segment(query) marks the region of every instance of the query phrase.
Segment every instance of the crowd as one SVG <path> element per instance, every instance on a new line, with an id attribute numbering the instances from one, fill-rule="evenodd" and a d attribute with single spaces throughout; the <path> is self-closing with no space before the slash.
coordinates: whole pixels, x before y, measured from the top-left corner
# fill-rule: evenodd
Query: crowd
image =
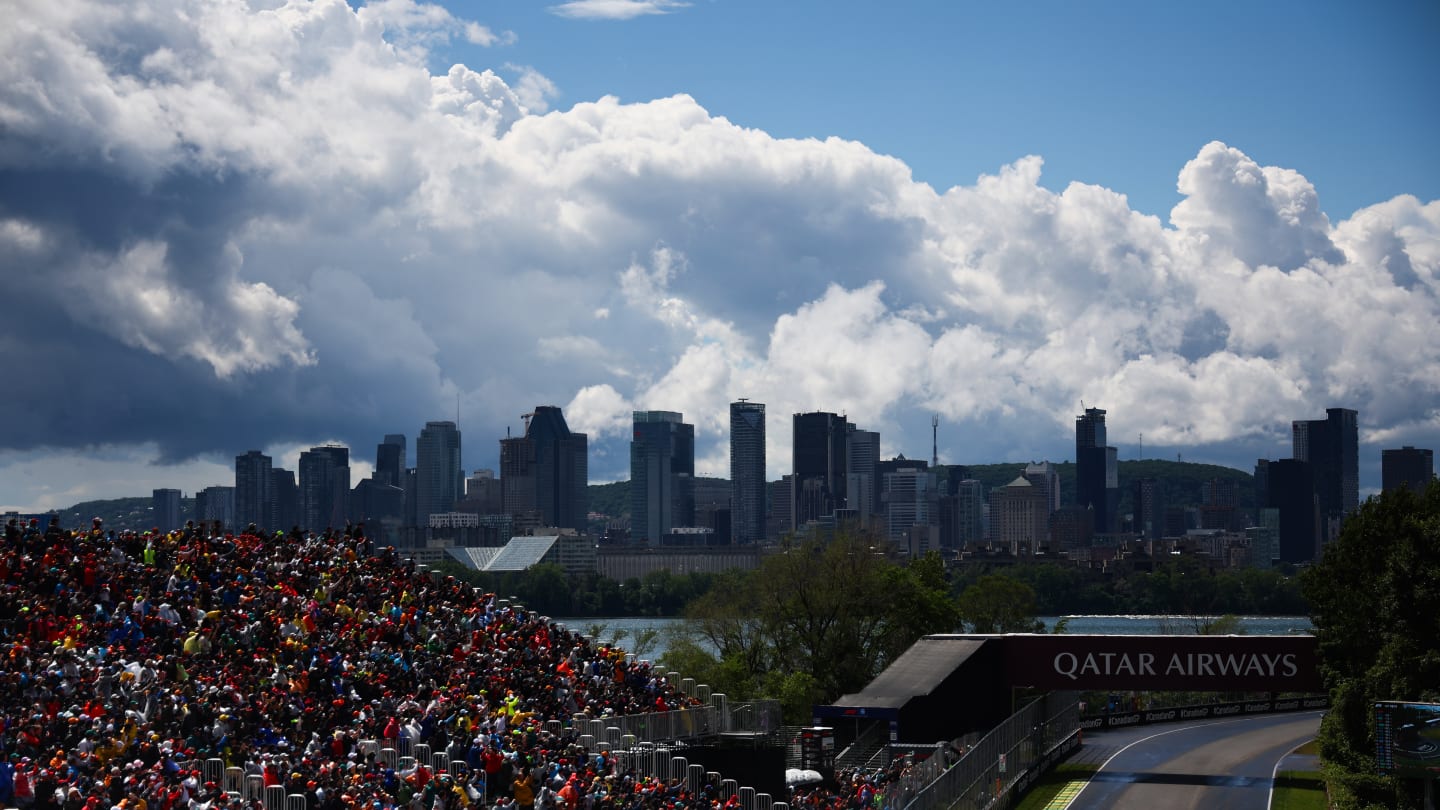
<path id="1" fill-rule="evenodd" d="M 532 810 L 691 810 L 728 804 L 712 784 L 692 795 L 683 779 L 665 782 L 626 770 L 613 755 L 583 748 L 570 720 L 675 709 L 693 703 L 651 667 L 456 580 L 419 573 L 391 549 L 374 549 L 359 526 L 342 531 L 224 535 L 190 526 L 177 532 L 110 532 L 98 520 L 82 531 L 9 521 L 0 568 L 0 806 L 30 810 L 263 810 L 261 800 L 227 793 L 203 765 L 215 759 L 307 800 L 307 810 Z M 406 749 L 421 743 L 465 763 L 441 773 L 391 762 L 376 749 Z"/>

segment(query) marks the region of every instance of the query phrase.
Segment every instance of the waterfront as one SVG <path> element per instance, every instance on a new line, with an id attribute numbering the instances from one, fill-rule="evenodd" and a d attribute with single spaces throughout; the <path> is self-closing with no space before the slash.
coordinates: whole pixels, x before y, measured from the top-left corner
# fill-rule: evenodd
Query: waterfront
<path id="1" fill-rule="evenodd" d="M 1063 621 L 1065 633 L 1076 635 L 1127 635 L 1196 634 L 1199 628 L 1218 617 L 1143 615 L 1077 615 L 1061 617 L 1039 617 L 1047 632 L 1053 632 L 1058 624 Z M 600 631 L 594 640 L 607 644 L 621 634 L 617 645 L 631 651 L 638 635 L 652 630 L 656 633 L 653 643 L 642 657 L 653 660 L 659 660 L 668 648 L 669 636 L 683 627 L 684 620 L 679 618 L 621 617 L 617 618 L 562 618 L 557 621 L 578 632 L 591 634 L 591 629 L 598 627 Z M 1240 631 L 1247 635 L 1282 635 L 1307 634 L 1314 630 L 1308 616 L 1239 616 Z"/>

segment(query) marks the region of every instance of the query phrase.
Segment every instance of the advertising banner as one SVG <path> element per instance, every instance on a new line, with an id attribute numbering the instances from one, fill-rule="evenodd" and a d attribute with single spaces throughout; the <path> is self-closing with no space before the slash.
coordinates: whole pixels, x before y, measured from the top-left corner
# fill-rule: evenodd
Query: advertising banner
<path id="1" fill-rule="evenodd" d="M 1011 685 L 1064 690 L 1266 692 L 1314 692 L 1323 689 L 1317 666 L 1317 648 L 1314 636 L 1134 636 L 1053 634 L 1005 636 L 1004 648 L 1007 676 Z"/>

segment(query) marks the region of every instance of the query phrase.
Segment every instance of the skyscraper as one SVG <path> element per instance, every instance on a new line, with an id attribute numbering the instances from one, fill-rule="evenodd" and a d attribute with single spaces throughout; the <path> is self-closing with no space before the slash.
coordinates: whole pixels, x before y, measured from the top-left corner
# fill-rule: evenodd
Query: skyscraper
<path id="1" fill-rule="evenodd" d="M 1115 448 L 1108 447 L 1105 420 L 1106 410 L 1088 407 L 1076 420 L 1076 471 L 1077 505 L 1093 509 L 1095 517 L 1095 531 L 1101 533 L 1114 532 L 1118 489 L 1117 453 Z"/>
<path id="2" fill-rule="evenodd" d="M 1418 494 L 1423 492 L 1434 477 L 1433 450 L 1407 446 L 1397 449 L 1382 449 L 1382 487 L 1384 491 L 1393 491 L 1406 486 Z"/>
<path id="3" fill-rule="evenodd" d="M 1164 532 L 1164 504 L 1163 493 L 1156 478 L 1138 478 L 1132 481 L 1132 491 L 1134 531 L 1148 539 L 1153 540 L 1162 537 Z"/>
<path id="4" fill-rule="evenodd" d="M 302 452 L 299 461 L 299 508 L 302 528 L 318 533 L 328 528 L 339 528 L 344 526 L 350 491 L 349 451 L 347 447 L 336 445 L 324 445 Z"/>
<path id="5" fill-rule="evenodd" d="M 1314 488 L 1314 475 L 1309 462 L 1295 459 L 1268 460 L 1264 465 L 1265 500 L 1259 504 L 1261 511 L 1274 510 L 1278 517 L 1278 546 L 1275 557 L 1287 563 L 1301 563 L 1315 559 L 1320 545 L 1318 498 Z"/>
<path id="6" fill-rule="evenodd" d="M 271 473 L 273 504 L 273 522 L 265 528 L 277 531 L 289 531 L 301 521 L 299 502 L 299 492 L 294 471 L 272 466 Z"/>
<path id="7" fill-rule="evenodd" d="M 848 424 L 843 416 L 825 412 L 793 414 L 792 447 L 795 507 L 792 527 L 797 528 L 811 521 L 830 516 L 838 509 L 846 508 Z"/>
<path id="8" fill-rule="evenodd" d="M 634 411 L 631 450 L 631 538 L 638 543 L 657 545 L 672 528 L 693 526 L 694 514 L 694 426 L 683 422 L 682 414 L 668 411 Z"/>
<path id="9" fill-rule="evenodd" d="M 526 428 L 524 437 L 501 439 L 501 480 L 506 512 L 513 515 L 536 511 L 545 526 L 583 530 L 587 527 L 588 505 L 588 438 L 586 434 L 570 432 L 559 406 L 537 406 L 533 413 L 525 415 Z"/>
<path id="10" fill-rule="evenodd" d="M 927 469 L 924 461 L 916 465 L 903 467 L 884 473 L 883 499 L 886 534 L 892 544 L 903 544 L 908 533 L 915 526 L 938 526 L 938 492 L 935 474 Z"/>
<path id="11" fill-rule="evenodd" d="M 380 483 L 395 486 L 402 486 L 407 462 L 407 443 L 406 436 L 402 434 L 387 434 L 377 448 L 376 463 L 373 477 Z"/>
<path id="12" fill-rule="evenodd" d="M 276 530 L 283 527 L 275 525 L 275 511 L 272 472 L 272 459 L 256 449 L 237 456 L 235 460 L 235 518 L 236 528 L 243 529 L 252 524 L 262 529 Z"/>
<path id="13" fill-rule="evenodd" d="M 846 506 L 862 519 L 866 519 L 878 513 L 880 508 L 879 499 L 882 486 L 876 466 L 880 460 L 880 434 L 875 431 L 858 430 L 854 425 L 848 425 L 846 461 L 847 467 L 847 480 L 846 485 L 847 501 Z"/>
<path id="14" fill-rule="evenodd" d="M 169 532 L 180 528 L 181 503 L 182 495 L 179 489 L 162 488 L 152 490 L 152 515 L 154 527 L 163 532 Z"/>
<path id="15" fill-rule="evenodd" d="M 452 511 L 456 503 L 463 495 L 463 474 L 461 466 L 461 435 L 453 421 L 431 421 L 426 423 L 417 440 L 416 489 L 416 526 L 428 526 L 430 515 Z"/>
<path id="16" fill-rule="evenodd" d="M 767 495 L 766 464 L 766 424 L 764 404 L 741 399 L 730 404 L 730 444 L 731 524 L 734 543 L 756 543 L 766 538 L 766 511 Z"/>
<path id="17" fill-rule="evenodd" d="M 1344 519 L 1358 507 L 1358 411 L 1341 408 L 1328 408 L 1326 420 L 1297 420 L 1292 423 L 1292 457 L 1297 460 L 1308 462 L 1314 479 L 1314 490 L 1318 503 L 1322 544 L 1335 538 Z"/>
<path id="18" fill-rule="evenodd" d="M 1048 521 L 1049 513 L 1047 495 L 1022 475 L 1005 486 L 993 489 L 990 494 L 991 510 L 992 545 L 1016 557 L 1033 557 L 1041 547 L 1048 544 Z"/>

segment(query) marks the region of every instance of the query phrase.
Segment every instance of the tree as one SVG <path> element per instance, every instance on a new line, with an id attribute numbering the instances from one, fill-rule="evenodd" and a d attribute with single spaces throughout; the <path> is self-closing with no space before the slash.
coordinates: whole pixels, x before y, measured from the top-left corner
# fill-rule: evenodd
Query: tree
<path id="1" fill-rule="evenodd" d="M 810 705 L 859 690 L 923 634 L 956 630 L 959 615 L 948 593 L 942 561 L 935 554 L 901 565 L 887 558 L 883 543 L 874 535 L 842 530 L 830 539 L 811 537 L 786 542 L 779 553 L 766 556 L 756 571 L 728 573 L 686 610 L 690 632 L 720 652 L 710 657 L 699 644 L 681 644 L 665 657 L 667 667 L 684 659 L 687 672 L 703 673 L 713 687 L 739 697 L 773 693 L 784 700 L 788 718 L 803 722 Z"/>
<path id="2" fill-rule="evenodd" d="M 1347 519 L 1338 539 L 1326 547 L 1320 561 L 1302 576 L 1302 589 L 1309 603 L 1319 647 L 1321 673 L 1332 696 L 1332 706 L 1322 722 L 1320 740 L 1322 758 L 1341 770 L 1337 778 L 1389 794 L 1364 798 L 1382 806 L 1416 805 L 1413 786 L 1388 786 L 1385 781 L 1364 779 L 1376 770 L 1372 704 L 1382 700 L 1440 701 L 1440 483 L 1432 482 L 1423 494 L 1404 489 L 1371 498 Z"/>
<path id="3" fill-rule="evenodd" d="M 987 574 L 963 591 L 959 599 L 959 614 L 972 633 L 1012 633 L 1043 632 L 1043 625 L 1036 617 L 1036 593 L 1030 586 L 1007 574 Z"/>

